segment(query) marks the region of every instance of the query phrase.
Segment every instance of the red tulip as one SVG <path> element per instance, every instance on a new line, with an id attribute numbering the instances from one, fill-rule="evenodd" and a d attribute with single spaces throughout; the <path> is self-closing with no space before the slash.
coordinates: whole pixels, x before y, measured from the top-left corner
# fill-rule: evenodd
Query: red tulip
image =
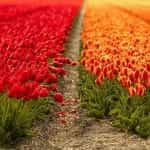
<path id="1" fill-rule="evenodd" d="M 60 62 L 56 61 L 55 62 L 54 60 L 53 65 L 57 67 L 62 67 L 64 64 Z"/>
<path id="2" fill-rule="evenodd" d="M 5 87 L 4 82 L 1 78 L 0 83 L 0 92 L 3 92 L 4 90 L 4 85 Z"/>
<path id="3" fill-rule="evenodd" d="M 3 25 L 0 29 L 0 38 L 1 36 L 0 45 L 0 77 L 3 77 L 7 81 L 0 80 L 0 92 L 8 92 L 9 96 L 19 98 L 23 98 L 24 100 L 37 99 L 41 96 L 42 97 L 48 96 L 49 92 L 47 87 L 41 87 L 41 84 L 47 84 L 51 87 L 48 88 L 56 92 L 57 88 L 57 85 L 51 83 L 55 83 L 58 81 L 58 77 L 66 74 L 66 70 L 63 68 L 66 63 L 70 64 L 75 65 L 75 62 L 73 62 L 68 58 L 65 57 L 63 53 L 65 49 L 64 48 L 64 44 L 68 36 L 69 30 L 73 20 L 77 12 L 78 12 L 79 6 L 75 7 L 76 6 L 70 7 L 70 5 L 52 6 L 50 5 L 44 8 L 35 6 L 36 11 L 34 11 L 29 7 L 24 6 L 23 10 L 20 6 L 15 6 L 15 11 L 13 12 L 8 11 L 11 6 L 5 7 L 2 9 L 0 9 L 0 13 L 3 17 L 2 18 L 0 14 L 0 19 L 3 23 Z M 33 15 L 21 15 L 29 11 Z M 11 21 L 13 17 L 14 18 L 18 18 L 19 15 L 19 21 L 18 19 Z M 49 62 L 49 57 L 52 62 Z M 42 12 L 42 18 L 40 16 Z"/>
<path id="4" fill-rule="evenodd" d="M 41 97 L 45 97 L 48 96 L 49 92 L 47 88 L 43 87 L 42 87 L 39 92 L 39 96 Z"/>
<path id="5" fill-rule="evenodd" d="M 55 93 L 54 96 L 54 100 L 59 103 L 63 103 L 64 99 L 62 94 L 60 93 Z"/>
<path id="6" fill-rule="evenodd" d="M 40 90 L 38 86 L 37 88 L 35 88 L 31 94 L 31 99 L 37 99 L 40 95 L 39 91 L 40 93 Z"/>
<path id="7" fill-rule="evenodd" d="M 49 90 L 52 91 L 57 91 L 58 87 L 57 84 L 52 84 L 49 86 Z"/>
<path id="8" fill-rule="evenodd" d="M 78 63 L 76 61 L 72 61 L 71 64 L 72 66 L 76 66 Z"/>
<path id="9" fill-rule="evenodd" d="M 10 89 L 8 92 L 8 94 L 10 97 L 14 97 L 19 98 L 23 97 L 22 93 L 23 95 L 23 88 L 19 83 L 15 83 Z"/>
<path id="10" fill-rule="evenodd" d="M 55 114 L 59 117 L 65 117 L 66 115 L 66 113 L 62 111 L 58 112 Z"/>

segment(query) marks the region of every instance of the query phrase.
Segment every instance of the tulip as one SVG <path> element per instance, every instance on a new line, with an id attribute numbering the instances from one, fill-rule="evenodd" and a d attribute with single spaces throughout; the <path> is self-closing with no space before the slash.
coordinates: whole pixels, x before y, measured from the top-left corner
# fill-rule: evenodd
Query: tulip
<path id="1" fill-rule="evenodd" d="M 149 80 L 148 79 L 148 72 L 144 70 L 143 72 L 142 79 L 145 81 Z"/>
<path id="2" fill-rule="evenodd" d="M 136 87 L 136 93 L 140 96 L 144 96 L 146 88 L 141 84 L 137 84 Z"/>
<path id="3" fill-rule="evenodd" d="M 64 99 L 62 94 L 58 92 L 54 94 L 54 100 L 58 103 L 63 103 Z"/>
<path id="4" fill-rule="evenodd" d="M 102 85 L 104 78 L 103 74 L 100 74 L 96 80 L 95 81 L 96 84 L 101 85 Z"/>
<path id="5" fill-rule="evenodd" d="M 56 61 L 55 62 L 54 60 L 53 65 L 57 67 L 62 67 L 63 65 L 63 63 Z"/>
<path id="6" fill-rule="evenodd" d="M 8 94 L 11 98 L 12 97 L 20 98 L 23 97 L 22 93 L 23 95 L 23 90 L 22 86 L 18 83 L 16 83 L 9 89 Z"/>
<path id="7" fill-rule="evenodd" d="M 136 88 L 132 87 L 130 87 L 128 88 L 129 94 L 130 96 L 134 96 L 136 93 Z"/>
<path id="8" fill-rule="evenodd" d="M 49 92 L 47 88 L 43 87 L 42 87 L 39 92 L 39 96 L 41 97 L 45 97 L 48 96 Z"/>
<path id="9" fill-rule="evenodd" d="M 52 91 L 57 91 L 58 87 L 57 84 L 52 84 L 49 86 L 49 90 Z"/>
<path id="10" fill-rule="evenodd" d="M 150 76 L 147 81 L 145 83 L 146 88 L 150 88 Z"/>
<path id="11" fill-rule="evenodd" d="M 73 61 L 71 63 L 72 66 L 76 66 L 78 63 L 79 62 Z"/>
<path id="12" fill-rule="evenodd" d="M 66 113 L 62 111 L 58 112 L 55 114 L 59 117 L 65 117 L 66 115 Z"/>
<path id="13" fill-rule="evenodd" d="M 2 78 L 0 81 L 0 92 L 3 92 L 4 90 L 4 80 Z"/>

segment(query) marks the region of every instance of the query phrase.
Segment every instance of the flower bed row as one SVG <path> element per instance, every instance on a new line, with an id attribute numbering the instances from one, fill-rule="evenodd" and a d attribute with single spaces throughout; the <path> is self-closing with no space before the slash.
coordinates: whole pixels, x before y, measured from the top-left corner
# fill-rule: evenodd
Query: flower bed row
<path id="1" fill-rule="evenodd" d="M 137 18 L 110 6 L 101 6 L 97 1 L 96 5 L 87 4 L 87 7 L 83 22 L 83 29 L 82 36 L 83 46 L 83 50 L 81 54 L 81 63 L 85 68 L 88 72 L 92 73 L 95 77 L 95 83 L 101 87 L 110 81 L 109 86 L 113 88 L 109 90 L 102 97 L 116 95 L 112 90 L 117 91 L 116 82 L 115 82 L 115 86 L 112 87 L 111 84 L 114 85 L 114 81 L 117 81 L 120 91 L 124 91 L 126 99 L 139 96 L 147 97 L 147 103 L 149 103 L 150 74 L 150 53 L 149 49 L 150 41 L 150 34 L 149 30 L 150 26 L 143 21 Z M 142 104 L 137 104 L 138 111 L 135 106 L 135 109 L 129 114 L 124 116 L 129 122 L 124 125 L 129 129 L 130 120 L 133 121 L 130 115 L 134 115 L 132 114 L 141 111 L 147 118 L 147 126 L 146 128 L 150 127 L 149 119 L 148 115 L 150 114 L 150 107 L 145 111 L 138 109 Z M 137 122 L 130 127 L 134 129 L 138 126 L 138 122 L 140 119 L 137 114 Z M 118 111 L 116 109 L 116 115 L 119 117 L 124 115 L 119 112 L 124 108 L 119 108 Z M 117 94 L 118 99 L 120 99 L 121 93 Z M 144 131 L 149 135 L 150 135 L 150 131 Z M 119 124 L 123 124 L 124 120 Z M 94 103 L 98 106 L 99 104 Z M 102 92 L 101 90 L 98 92 Z M 111 110 L 107 110 L 108 112 Z"/>
<path id="2" fill-rule="evenodd" d="M 1 58 L 0 67 L 0 92 L 5 92 L 11 97 L 21 98 L 25 100 L 36 99 L 40 97 L 48 96 L 50 90 L 51 91 L 56 90 L 57 86 L 53 84 L 57 83 L 59 75 L 63 76 L 66 73 L 63 67 L 65 63 L 71 63 L 71 59 L 65 58 L 63 54 L 64 50 L 64 43 L 67 37 L 68 32 L 71 26 L 73 19 L 77 12 L 77 7 L 70 8 L 63 6 L 55 6 L 51 7 L 38 8 L 32 13 L 31 11 L 30 13 L 26 12 L 25 14 L 20 16 L 16 19 L 6 22 L 2 21 L 1 26 L 1 30 L 0 34 L 1 38 L 0 47 L 0 60 Z"/>
<path id="3" fill-rule="evenodd" d="M 27 131 L 31 126 L 34 120 L 47 113 L 52 101 L 50 97 L 54 97 L 55 101 L 61 103 L 63 102 L 63 95 L 57 91 L 59 86 L 58 82 L 59 78 L 64 76 L 66 72 L 63 65 L 67 64 L 74 65 L 75 63 L 70 59 L 65 57 L 63 53 L 65 49 L 64 45 L 68 37 L 73 21 L 79 10 L 81 2 L 79 4 L 67 4 L 65 3 L 42 6 L 18 5 L 2 5 L 0 11 L 0 61 L 0 102 L 0 137 L 3 137 L 0 141 L 1 144 L 15 142 L 18 137 L 22 137 L 27 135 Z"/>

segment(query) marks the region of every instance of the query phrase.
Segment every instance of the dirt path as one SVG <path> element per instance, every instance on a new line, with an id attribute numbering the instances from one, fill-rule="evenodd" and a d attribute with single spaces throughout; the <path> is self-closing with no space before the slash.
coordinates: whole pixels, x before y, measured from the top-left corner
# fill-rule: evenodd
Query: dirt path
<path id="1" fill-rule="evenodd" d="M 140 138 L 135 135 L 130 135 L 126 133 L 121 132 L 117 129 L 112 127 L 111 126 L 108 120 L 101 120 L 100 122 L 90 118 L 87 118 L 84 111 L 80 112 L 78 109 L 79 104 L 78 89 L 77 83 L 79 79 L 78 74 L 77 67 L 79 66 L 73 67 L 67 66 L 68 73 L 65 77 L 63 83 L 63 93 L 66 99 L 65 105 L 61 106 L 62 110 L 60 111 L 65 112 L 65 116 L 60 122 L 59 118 L 53 121 L 48 120 L 43 124 L 36 128 L 35 131 L 37 134 L 37 136 L 33 138 L 22 143 L 17 149 L 20 150 L 150 150 L 150 140 L 144 140 Z M 78 61 L 79 57 L 80 41 L 81 21 L 83 13 L 82 12 L 72 32 L 70 40 L 67 46 L 68 48 L 67 55 L 74 60 Z"/>

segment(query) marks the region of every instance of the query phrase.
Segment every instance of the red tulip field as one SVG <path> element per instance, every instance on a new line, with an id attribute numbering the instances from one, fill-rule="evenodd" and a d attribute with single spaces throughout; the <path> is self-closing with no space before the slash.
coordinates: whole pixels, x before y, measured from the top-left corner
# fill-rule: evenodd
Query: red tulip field
<path id="1" fill-rule="evenodd" d="M 63 65 L 68 64 L 73 65 L 74 63 L 72 60 L 64 56 L 64 44 L 66 40 L 74 18 L 77 14 L 79 10 L 79 6 L 71 4 L 67 5 L 66 3 L 60 5 L 56 4 L 46 6 L 14 5 L 10 6 L 4 5 L 0 6 L 0 60 L 0 92 L 4 94 L 0 95 L 2 99 L 9 99 L 6 101 L 13 101 L 10 99 L 17 99 L 25 103 L 28 101 L 38 101 L 38 99 L 45 101 L 44 99 L 50 96 L 53 97 L 56 102 L 61 103 L 63 102 L 63 96 L 61 93 L 57 92 L 58 88 L 58 78 L 64 76 L 66 72 Z M 8 125 L 7 120 L 4 120 L 0 125 Z M 6 136 L 6 139 L 2 135 L 1 134 L 0 136 L 2 141 L 4 140 L 9 140 Z M 3 130 L 8 134 L 12 131 L 5 129 Z M 15 135 L 8 135 L 11 140 Z M 9 116 L 6 116 L 2 119 L 9 119 Z M 3 109 L 0 115 L 4 115 Z M 10 107 L 8 107 L 9 111 L 11 111 Z M 1 108 L 6 106 L 0 106 Z"/>
<path id="2" fill-rule="evenodd" d="M 150 17 L 148 14 L 150 11 L 150 4 L 148 1 L 141 4 L 139 0 L 126 4 L 126 0 L 119 2 L 112 0 L 104 0 L 103 2 L 96 0 L 42 0 L 21 1 L 13 0 L 2 0 L 0 3 L 0 147 L 7 148 L 41 150 L 105 150 L 109 149 L 120 150 L 125 149 L 150 150 L 150 44 Z M 141 6 L 141 13 L 137 10 Z"/>

